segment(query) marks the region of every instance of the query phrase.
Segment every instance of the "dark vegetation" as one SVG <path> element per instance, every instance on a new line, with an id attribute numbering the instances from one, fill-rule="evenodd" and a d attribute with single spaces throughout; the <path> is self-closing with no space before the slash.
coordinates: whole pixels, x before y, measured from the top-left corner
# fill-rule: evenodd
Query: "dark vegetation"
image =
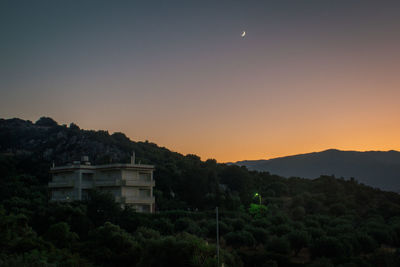
<path id="1" fill-rule="evenodd" d="M 0 121 L 0 266 L 217 266 L 215 239 L 215 206 L 220 208 L 220 228 L 221 260 L 225 266 L 400 266 L 400 194 L 383 191 L 359 184 L 355 179 L 347 180 L 326 176 L 311 180 L 292 177 L 287 179 L 264 172 L 249 171 L 244 167 L 219 164 L 214 160 L 201 161 L 196 155 L 183 156 L 148 142 L 132 142 L 122 133 L 109 134 L 105 131 L 83 131 L 75 123 L 69 126 L 59 125 L 49 118 L 43 118 L 34 123 L 17 119 Z M 89 155 L 94 163 L 127 162 L 133 149 L 139 161 L 156 165 L 156 214 L 139 214 L 129 209 L 122 210 L 113 200 L 111 196 L 93 191 L 89 201 L 65 204 L 48 202 L 47 182 L 50 178 L 48 172 L 53 160 L 57 165 L 77 159 L 82 155 Z M 256 191 L 262 196 L 262 205 L 258 204 L 260 199 L 254 196 Z"/>

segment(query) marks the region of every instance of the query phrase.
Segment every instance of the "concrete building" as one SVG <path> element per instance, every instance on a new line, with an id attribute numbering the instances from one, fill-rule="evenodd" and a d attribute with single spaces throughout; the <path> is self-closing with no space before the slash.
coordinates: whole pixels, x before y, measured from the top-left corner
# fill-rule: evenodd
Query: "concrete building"
<path id="1" fill-rule="evenodd" d="M 51 201 L 60 201 L 65 202 L 77 200 L 87 200 L 89 190 L 94 188 L 111 193 L 115 198 L 116 202 L 121 203 L 122 208 L 128 205 L 134 208 L 139 212 L 148 212 L 153 213 L 155 206 L 155 199 L 153 196 L 153 188 L 155 184 L 153 177 L 154 165 L 149 165 L 135 164 L 134 154 L 129 164 L 91 165 L 87 157 L 83 157 L 81 162 L 77 161 L 70 165 L 64 166 L 53 166 L 50 171 L 52 178 L 48 185 L 51 192 Z"/>

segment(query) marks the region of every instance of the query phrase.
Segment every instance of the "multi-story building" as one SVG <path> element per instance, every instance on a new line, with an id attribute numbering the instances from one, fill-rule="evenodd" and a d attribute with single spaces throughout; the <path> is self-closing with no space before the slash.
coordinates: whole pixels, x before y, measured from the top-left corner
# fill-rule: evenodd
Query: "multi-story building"
<path id="1" fill-rule="evenodd" d="M 130 206 L 140 212 L 148 212 L 153 213 L 155 206 L 155 199 L 153 196 L 153 188 L 155 184 L 153 177 L 154 165 L 149 165 L 135 164 L 134 154 L 129 164 L 91 165 L 87 157 L 83 157 L 81 162 L 77 161 L 70 165 L 64 166 L 53 166 L 50 171 L 52 178 L 48 185 L 51 192 L 51 201 L 60 201 L 64 202 L 87 199 L 89 190 L 94 188 L 111 193 L 115 198 L 116 202 L 121 203 L 121 207 Z"/>

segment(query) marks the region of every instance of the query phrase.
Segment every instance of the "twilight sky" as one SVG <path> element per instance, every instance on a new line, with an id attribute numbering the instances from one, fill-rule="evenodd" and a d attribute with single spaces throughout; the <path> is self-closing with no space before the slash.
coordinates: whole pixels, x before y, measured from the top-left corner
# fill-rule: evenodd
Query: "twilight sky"
<path id="1" fill-rule="evenodd" d="M 400 1 L 335 0 L 249 1 L 198 1 L 192 0 L 173 1 L 0 1 L 0 118 L 18 117 L 35 121 L 41 116 L 50 116 L 61 124 L 74 122 L 82 128 L 124 132 L 133 140 L 148 140 L 183 154 L 191 153 L 199 155 L 202 159 L 215 158 L 221 162 L 275 157 L 334 148 L 350 150 L 400 150 Z M 244 29 L 248 33 L 244 39 L 240 35 Z"/>

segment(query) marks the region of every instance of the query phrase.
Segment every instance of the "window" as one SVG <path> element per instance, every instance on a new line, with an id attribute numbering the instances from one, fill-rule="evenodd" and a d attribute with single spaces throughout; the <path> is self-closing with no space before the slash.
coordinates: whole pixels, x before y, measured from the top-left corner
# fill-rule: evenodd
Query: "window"
<path id="1" fill-rule="evenodd" d="M 139 189 L 139 197 L 142 198 L 146 198 L 150 197 L 150 190 L 148 189 Z"/>
<path id="2" fill-rule="evenodd" d="M 91 184 L 93 181 L 93 173 L 83 173 L 82 176 L 82 183 L 87 184 Z"/>
<path id="3" fill-rule="evenodd" d="M 142 181 L 151 181 L 151 173 L 139 173 L 139 180 Z"/>
<path id="4" fill-rule="evenodd" d="M 87 190 L 82 190 L 82 194 L 81 197 L 82 195 L 82 200 L 88 200 L 89 198 L 89 191 Z"/>

